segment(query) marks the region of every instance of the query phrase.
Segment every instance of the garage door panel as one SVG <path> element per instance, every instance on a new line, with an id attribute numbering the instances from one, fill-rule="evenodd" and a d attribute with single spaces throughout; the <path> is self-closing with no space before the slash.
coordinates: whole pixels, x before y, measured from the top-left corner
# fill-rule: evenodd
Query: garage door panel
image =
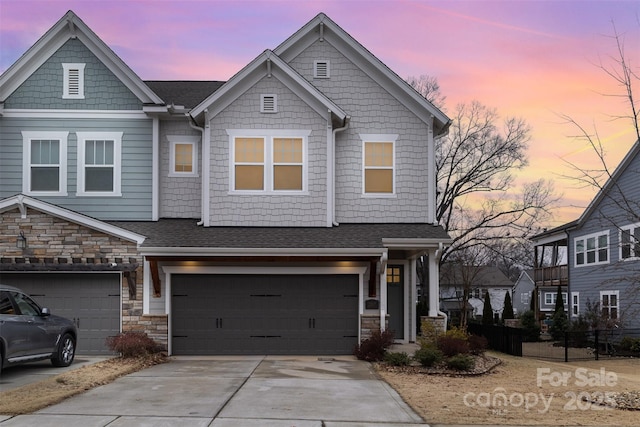
<path id="1" fill-rule="evenodd" d="M 358 276 L 332 275 L 182 275 L 173 275 L 172 280 L 172 315 L 173 353 L 178 354 L 350 354 L 357 340 L 358 322 Z"/>
<path id="2" fill-rule="evenodd" d="M 78 333 L 77 354 L 90 355 L 113 354 L 106 346 L 106 338 L 120 333 L 120 273 L 32 273 L 2 273 L 2 283 L 18 287 L 34 297 L 41 306 L 49 308 L 52 313 L 75 321 L 78 327 Z"/>

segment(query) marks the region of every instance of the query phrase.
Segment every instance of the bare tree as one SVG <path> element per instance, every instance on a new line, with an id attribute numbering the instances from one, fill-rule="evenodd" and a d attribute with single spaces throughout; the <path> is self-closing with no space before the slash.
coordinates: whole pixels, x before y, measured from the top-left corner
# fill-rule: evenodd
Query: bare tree
<path id="1" fill-rule="evenodd" d="M 522 185 L 520 191 L 514 191 L 517 172 L 528 164 L 527 152 L 531 129 L 523 119 L 509 117 L 502 120 L 496 110 L 475 101 L 470 103 L 458 105 L 452 115 L 452 124 L 448 134 L 436 140 L 437 199 L 436 218 L 453 239 L 453 243 L 440 259 L 441 264 L 456 257 L 455 252 L 491 248 L 493 252 L 501 250 L 498 242 L 528 237 L 539 229 L 538 225 L 548 218 L 552 204 L 557 200 L 551 182 L 543 179 Z M 409 78 L 408 82 L 424 97 L 443 110 L 445 97 L 440 93 L 440 87 L 435 78 L 424 75 L 417 78 Z M 427 275 L 423 267 L 419 272 L 419 276 Z"/>

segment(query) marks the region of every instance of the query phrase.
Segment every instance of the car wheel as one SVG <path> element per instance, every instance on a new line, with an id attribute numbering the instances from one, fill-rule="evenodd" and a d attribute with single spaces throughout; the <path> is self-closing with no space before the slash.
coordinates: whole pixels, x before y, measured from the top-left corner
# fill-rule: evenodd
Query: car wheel
<path id="1" fill-rule="evenodd" d="M 69 334 L 64 334 L 59 342 L 51 361 L 54 366 L 63 367 L 69 366 L 73 361 L 75 354 L 75 341 L 73 337 Z"/>

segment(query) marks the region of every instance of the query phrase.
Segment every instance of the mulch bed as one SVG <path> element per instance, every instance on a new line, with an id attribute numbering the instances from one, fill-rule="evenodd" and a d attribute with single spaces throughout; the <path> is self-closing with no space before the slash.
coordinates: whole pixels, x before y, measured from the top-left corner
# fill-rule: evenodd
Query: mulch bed
<path id="1" fill-rule="evenodd" d="M 477 376 L 486 374 L 502 363 L 501 359 L 492 356 L 484 355 L 474 356 L 475 361 L 475 365 L 473 369 L 466 371 L 461 371 L 449 369 L 442 363 L 431 367 L 424 367 L 416 363 L 411 364 L 407 366 L 392 366 L 383 362 L 379 362 L 375 364 L 376 369 L 383 370 L 389 372 L 408 374 L 435 375 L 460 377 L 467 376 Z"/>

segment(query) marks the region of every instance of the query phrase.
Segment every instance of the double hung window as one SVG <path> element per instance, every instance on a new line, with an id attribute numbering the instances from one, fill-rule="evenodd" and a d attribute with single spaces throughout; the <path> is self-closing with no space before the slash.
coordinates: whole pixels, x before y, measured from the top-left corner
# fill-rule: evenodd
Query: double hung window
<path id="1" fill-rule="evenodd" d="M 622 227 L 620 233 L 620 239 L 621 247 L 620 258 L 623 259 L 640 258 L 640 223 L 634 224 L 634 225 Z"/>
<path id="2" fill-rule="evenodd" d="M 228 131 L 230 136 L 231 152 L 231 167 L 230 192 L 289 193 L 298 193 L 306 191 L 307 157 L 306 148 L 309 131 Z"/>
<path id="3" fill-rule="evenodd" d="M 395 195 L 395 141 L 399 135 L 360 135 L 363 142 L 363 194 L 376 196 Z"/>
<path id="4" fill-rule="evenodd" d="M 580 266 L 594 264 L 600 264 L 607 263 L 609 259 L 609 233 L 607 232 L 578 237 L 575 240 L 575 265 Z"/>
<path id="5" fill-rule="evenodd" d="M 619 315 L 619 291 L 615 290 L 611 291 L 600 291 L 600 300 L 601 314 L 604 319 L 618 319 Z"/>
<path id="6" fill-rule="evenodd" d="M 23 193 L 31 195 L 56 196 L 63 196 L 67 195 L 66 175 L 67 161 L 66 159 L 68 132 L 32 132 L 26 131 L 22 132 L 24 153 L 23 160 Z"/>
<path id="7" fill-rule="evenodd" d="M 166 136 L 170 143 L 170 155 L 169 176 L 176 177 L 198 176 L 197 152 L 199 137 L 195 136 Z"/>
<path id="8" fill-rule="evenodd" d="M 77 132 L 78 141 L 77 192 L 79 196 L 89 195 L 94 196 L 121 196 L 121 179 L 120 175 L 121 165 L 121 148 L 122 132 Z"/>

